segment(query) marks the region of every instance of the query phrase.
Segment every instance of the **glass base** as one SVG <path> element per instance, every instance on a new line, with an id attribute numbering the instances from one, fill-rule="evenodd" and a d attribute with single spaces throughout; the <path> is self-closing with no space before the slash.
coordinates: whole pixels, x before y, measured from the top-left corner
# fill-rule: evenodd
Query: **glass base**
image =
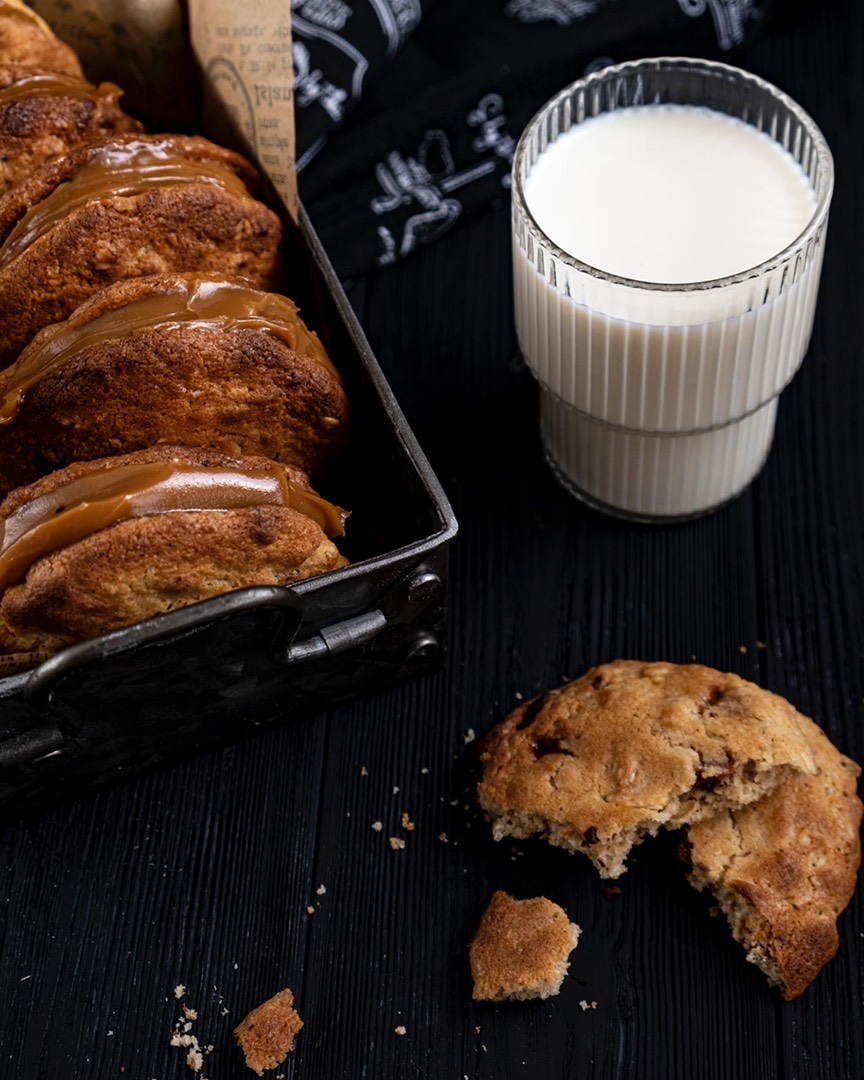
<path id="1" fill-rule="evenodd" d="M 721 503 L 689 514 L 673 515 L 649 515 L 631 512 L 601 501 L 577 485 L 560 467 L 544 443 L 542 447 L 544 459 L 558 482 L 568 493 L 590 509 L 623 522 L 656 526 L 684 524 L 702 519 L 732 503 L 743 491 L 732 496 Z"/>
<path id="2" fill-rule="evenodd" d="M 717 430 L 682 435 L 666 434 L 646 434 L 615 428 L 575 410 L 547 392 L 541 390 L 540 409 L 542 438 L 545 456 L 560 483 L 577 498 L 600 511 L 629 521 L 667 523 L 689 521 L 719 509 L 740 494 L 762 470 L 773 440 L 777 406 L 776 398 L 752 415 Z"/>

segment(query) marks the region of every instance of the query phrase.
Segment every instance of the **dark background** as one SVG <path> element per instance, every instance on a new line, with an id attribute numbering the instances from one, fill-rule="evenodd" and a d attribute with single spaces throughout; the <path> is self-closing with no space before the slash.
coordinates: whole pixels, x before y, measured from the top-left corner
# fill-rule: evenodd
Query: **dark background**
<path id="1" fill-rule="evenodd" d="M 800 5 L 747 45 L 738 61 L 792 93 L 820 124 L 835 155 L 837 178 L 819 308 L 810 354 L 782 400 L 775 445 L 763 474 L 740 499 L 714 516 L 678 527 L 630 527 L 583 509 L 559 488 L 541 460 L 533 385 L 517 356 L 511 322 L 508 208 L 495 207 L 393 268 L 357 281 L 350 295 L 375 350 L 462 523 L 451 564 L 448 660 L 438 673 L 113 788 L 49 812 L 0 824 L 0 1078 L 7 1080 L 129 1077 L 162 1080 L 191 1075 L 168 1037 L 179 1010 L 173 987 L 184 983 L 200 1043 L 215 1045 L 203 1072 L 211 1080 L 249 1077 L 229 1032 L 249 1009 L 284 986 L 293 988 L 305 1026 L 283 1073 L 294 1080 L 584 1078 L 642 1080 L 860 1080 L 864 1075 L 864 918 L 861 889 L 840 919 L 841 952 L 800 999 L 784 1004 L 682 876 L 672 837 L 644 845 L 612 897 L 586 860 L 534 844 L 495 844 L 473 801 L 476 748 L 472 742 L 522 699 L 615 656 L 699 662 L 734 671 L 782 694 L 821 724 L 842 750 L 864 761 L 864 524 L 861 244 L 864 239 L 864 17 L 853 3 Z M 560 995 L 543 1003 L 473 1005 L 465 950 L 488 898 L 497 887 L 559 901 L 584 930 Z M 390 836 L 405 838 L 405 850 L 391 850 Z M 416 828 L 400 829 L 403 810 Z"/>

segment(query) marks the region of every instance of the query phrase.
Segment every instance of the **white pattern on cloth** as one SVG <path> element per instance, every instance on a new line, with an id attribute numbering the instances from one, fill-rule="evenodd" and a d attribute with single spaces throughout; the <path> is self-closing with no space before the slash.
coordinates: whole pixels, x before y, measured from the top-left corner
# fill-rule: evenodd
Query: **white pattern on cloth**
<path id="1" fill-rule="evenodd" d="M 600 5 L 601 0 L 509 0 L 505 8 L 506 14 L 525 23 L 547 21 L 553 21 L 562 26 L 567 26 L 574 22 L 594 14 Z"/>
<path id="2" fill-rule="evenodd" d="M 718 44 L 721 49 L 727 50 L 743 42 L 745 25 L 749 19 L 756 17 L 759 13 L 758 6 L 755 0 L 678 0 L 682 12 L 691 17 L 702 16 L 709 8 L 714 24 Z"/>
<path id="3" fill-rule="evenodd" d="M 371 199 L 370 208 L 379 217 L 416 203 L 420 209 L 405 220 L 401 239 L 398 244 L 392 228 L 382 224 L 376 230 L 384 248 L 377 261 L 379 266 L 386 266 L 449 229 L 462 213 L 462 203 L 451 195 L 453 191 L 493 173 L 501 160 L 509 167 L 515 151 L 515 137 L 505 129 L 504 99 L 499 93 L 485 94 L 466 117 L 467 126 L 480 129 L 471 146 L 477 152 L 491 151 L 490 155 L 473 166 L 456 171 L 448 133 L 438 129 L 427 129 L 413 157 L 394 149 L 375 168 L 375 176 L 384 193 Z M 509 168 L 501 179 L 502 186 L 509 187 Z"/>

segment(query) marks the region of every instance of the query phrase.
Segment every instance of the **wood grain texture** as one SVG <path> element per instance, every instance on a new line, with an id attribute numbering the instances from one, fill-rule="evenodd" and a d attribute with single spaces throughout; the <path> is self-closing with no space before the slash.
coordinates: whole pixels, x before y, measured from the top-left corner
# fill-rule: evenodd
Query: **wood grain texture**
<path id="1" fill-rule="evenodd" d="M 248 1009 L 288 985 L 306 1024 L 282 1073 L 291 1080 L 558 1080 L 860 1080 L 864 1075 L 864 916 L 861 889 L 840 921 L 841 952 L 800 999 L 786 1004 L 771 990 L 703 898 L 687 886 L 672 836 L 643 844 L 613 894 L 585 860 L 535 843 L 494 842 L 473 801 L 477 738 L 519 702 L 602 660 L 621 657 L 697 661 L 738 673 L 785 695 L 822 725 L 845 752 L 864 762 L 864 374 L 860 359 L 864 319 L 858 264 L 863 233 L 864 17 L 856 4 L 832 4 L 791 16 L 737 59 L 792 92 L 821 124 L 835 153 L 837 180 L 819 310 L 810 355 L 782 401 L 776 442 L 763 475 L 739 500 L 713 516 L 684 526 L 648 528 L 612 522 L 583 508 L 560 489 L 541 459 L 533 384 L 517 355 L 511 320 L 508 207 L 460 226 L 420 255 L 357 285 L 351 295 L 387 376 L 454 505 L 462 530 L 452 553 L 447 661 L 439 672 L 35 817 L 0 828 L 0 1078 L 10 1080 L 122 1077 L 169 1080 L 191 1075 L 168 1035 L 180 1009 L 172 989 L 184 982 L 201 1044 L 214 1044 L 203 1074 L 217 1080 L 249 1077 L 229 1032 Z M 466 947 L 495 888 L 525 897 L 542 894 L 561 904 L 584 931 L 560 995 L 544 1002 L 485 1005 L 472 1002 Z"/>

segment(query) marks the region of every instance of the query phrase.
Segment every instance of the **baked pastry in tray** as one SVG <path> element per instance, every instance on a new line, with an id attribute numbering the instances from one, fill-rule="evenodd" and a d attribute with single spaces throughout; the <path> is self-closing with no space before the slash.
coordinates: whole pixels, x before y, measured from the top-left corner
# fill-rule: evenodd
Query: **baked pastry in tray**
<path id="1" fill-rule="evenodd" d="M 197 136 L 129 134 L 79 148 L 46 163 L 0 199 L 0 310 L 8 314 L 0 330 L 0 364 L 7 366 L 40 328 L 66 318 L 84 300 L 113 281 L 177 270 L 213 271 L 230 276 L 243 276 L 264 289 L 278 284 L 281 223 L 277 215 L 252 195 L 259 185 L 258 174 L 243 157 Z"/>
<path id="2" fill-rule="evenodd" d="M 5 192 L 51 158 L 90 142 L 101 140 L 116 134 L 141 131 L 140 123 L 125 113 L 118 105 L 122 92 L 115 84 L 104 83 L 97 87 L 83 79 L 73 76 L 2 63 L 0 67 L 0 195 Z"/>
<path id="3" fill-rule="evenodd" d="M 345 513 L 312 492 L 302 471 L 258 457 L 238 456 L 166 445 L 120 457 L 77 463 L 10 494 L 0 505 L 0 653 L 48 653 L 75 642 L 245 586 L 287 584 L 346 565 L 331 537 L 341 535 Z"/>
<path id="4" fill-rule="evenodd" d="M 83 303 L 66 321 L 44 328 L 23 351 L 16 363 L 0 374 L 0 490 L 6 491 L 68 463 L 138 450 L 164 441 L 243 454 L 255 453 L 298 466 L 313 474 L 335 457 L 343 442 L 349 412 L 341 380 L 318 337 L 307 329 L 291 299 L 258 290 L 246 282 L 199 274 L 171 274 L 116 282 Z"/>
<path id="5" fill-rule="evenodd" d="M 0 55 L 5 63 L 25 65 L 42 70 L 63 73 L 83 79 L 83 74 L 77 54 L 57 37 L 43 19 L 20 0 L 0 0 Z"/>

